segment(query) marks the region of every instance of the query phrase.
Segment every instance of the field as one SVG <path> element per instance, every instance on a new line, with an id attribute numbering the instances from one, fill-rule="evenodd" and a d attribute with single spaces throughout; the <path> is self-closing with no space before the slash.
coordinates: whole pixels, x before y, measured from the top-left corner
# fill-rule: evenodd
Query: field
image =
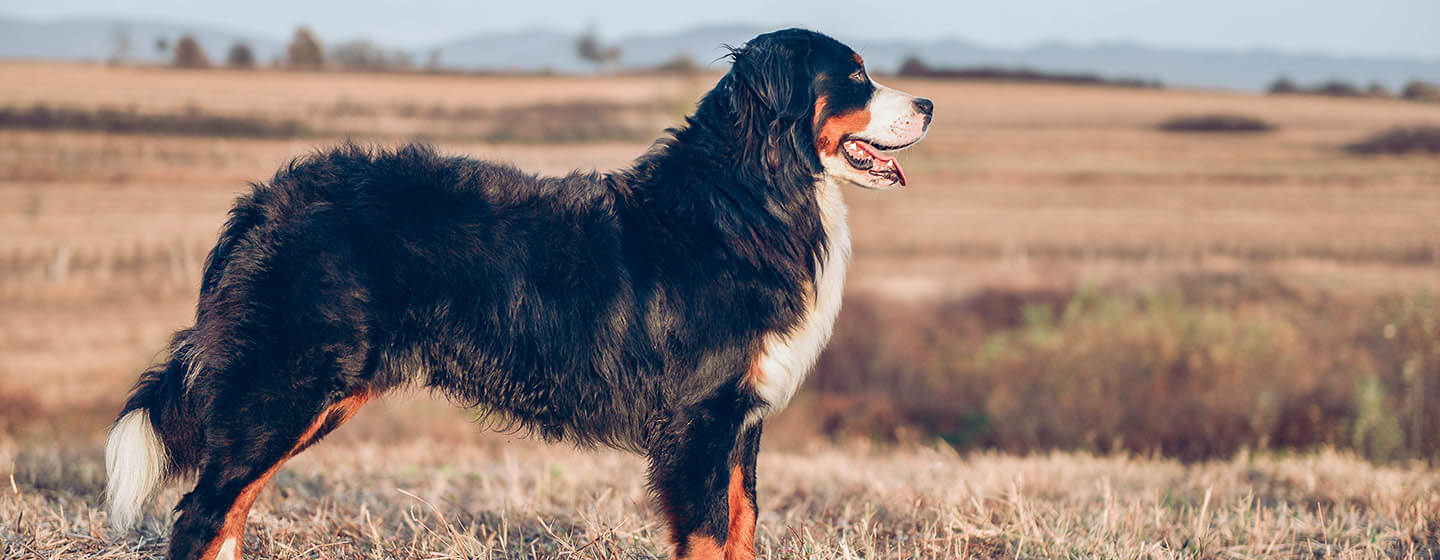
<path id="1" fill-rule="evenodd" d="M 1440 319 L 1440 157 L 1354 156 L 1343 145 L 1394 126 L 1440 125 L 1440 105 L 1383 100 L 896 79 L 891 85 L 934 99 L 938 112 L 929 139 L 901 155 L 912 185 L 896 193 L 847 192 L 856 247 L 846 304 L 834 343 L 793 407 L 771 421 L 760 466 L 760 550 L 764 558 L 1145 557 L 1437 557 L 1440 544 Z M 234 196 L 294 156 L 347 137 L 385 144 L 426 137 L 446 152 L 505 160 L 542 173 L 622 166 L 692 105 L 717 76 L 540 77 L 209 71 L 1 62 L 0 109 L 70 111 L 67 124 L 0 128 L 0 470 L 0 558 L 141 558 L 161 554 L 177 488 L 166 491 L 140 535 L 112 534 L 99 503 L 104 431 L 136 374 L 190 318 L 202 261 Z M 666 554 L 664 528 L 646 499 L 640 459 L 613 452 L 552 447 L 471 427 L 462 411 L 422 393 L 383 400 L 280 473 L 253 510 L 245 549 L 260 557 L 350 558 L 545 557 L 647 558 Z M 1155 126 L 1175 116 L 1213 113 L 1257 116 L 1277 129 L 1249 134 L 1164 133 Z M 105 132 L 102 111 L 171 123 L 166 134 Z"/>

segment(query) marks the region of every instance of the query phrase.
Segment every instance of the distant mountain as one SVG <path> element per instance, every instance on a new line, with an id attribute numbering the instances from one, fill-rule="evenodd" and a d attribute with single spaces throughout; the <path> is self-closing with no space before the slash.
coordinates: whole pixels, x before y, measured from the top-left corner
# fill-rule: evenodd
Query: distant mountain
<path id="1" fill-rule="evenodd" d="M 592 71 L 592 65 L 578 56 L 575 46 L 576 34 L 550 29 L 533 29 L 523 31 L 480 34 L 440 43 L 434 47 L 440 54 L 440 66 L 461 69 L 479 68 L 545 70 L 570 73 Z M 723 54 L 722 43 L 738 45 L 767 29 L 757 27 L 732 25 L 703 27 L 667 34 L 630 36 L 613 42 L 622 49 L 621 66 L 632 69 L 650 67 L 672 60 L 679 56 L 687 56 L 703 68 Z"/>
<path id="2" fill-rule="evenodd" d="M 1125 43 L 1082 45 L 1055 43 L 1015 49 L 987 47 L 956 39 L 933 40 L 875 39 L 838 36 L 861 52 L 874 70 L 895 71 L 906 57 L 916 55 L 932 67 L 993 66 L 1060 72 L 1091 73 L 1110 78 L 1135 78 L 1160 81 L 1169 86 L 1262 90 L 1280 74 L 1304 85 L 1337 78 L 1365 86 L 1374 81 L 1395 90 L 1412 78 L 1440 82 L 1440 59 L 1393 57 L 1351 57 L 1267 50 L 1208 50 L 1161 48 Z M 158 62 L 169 58 L 155 49 L 155 38 L 164 38 L 172 43 L 181 33 L 194 33 L 213 60 L 220 60 L 231 44 L 242 39 L 250 44 L 262 63 L 282 56 L 285 40 L 213 26 L 96 17 L 39 22 L 0 18 L 0 58 L 38 58 L 102 61 L 112 57 L 117 32 L 129 35 L 131 61 Z M 591 72 L 591 66 L 574 52 L 575 34 L 546 27 L 505 32 L 481 33 L 440 42 L 432 46 L 407 50 L 415 60 L 429 60 L 430 53 L 438 53 L 440 66 L 456 69 L 545 70 L 564 73 Z M 672 32 L 629 36 L 609 41 L 622 49 L 621 66 L 630 69 L 651 67 L 685 55 L 702 67 L 722 67 L 723 44 L 737 45 L 773 27 L 737 24 L 704 26 Z"/>
<path id="3" fill-rule="evenodd" d="M 1024 67 L 1055 72 L 1093 73 L 1112 78 L 1125 77 L 1161 81 L 1167 86 L 1264 90 L 1277 76 L 1284 75 L 1304 85 L 1340 78 L 1363 87 L 1375 81 L 1395 90 L 1414 78 L 1440 82 L 1440 59 L 1388 57 L 1348 57 L 1258 49 L 1238 51 L 1158 48 L 1126 43 L 1086 45 L 1055 43 L 1019 49 L 994 49 L 952 40 L 929 42 L 875 41 L 860 49 L 867 61 L 897 66 L 907 55 L 915 54 L 931 66 L 983 66 Z"/>
<path id="4" fill-rule="evenodd" d="M 266 63 L 283 55 L 285 42 L 277 38 L 201 24 L 190 24 L 102 17 L 79 18 L 37 22 L 0 17 L 0 58 L 17 58 L 104 61 L 111 59 L 116 53 L 117 42 L 121 36 L 128 38 L 127 60 L 138 62 L 153 62 L 168 61 L 172 55 L 156 48 L 157 39 L 164 39 L 171 47 L 182 34 L 193 34 L 212 61 L 220 62 L 233 44 L 243 41 L 249 45 L 260 63 Z"/>

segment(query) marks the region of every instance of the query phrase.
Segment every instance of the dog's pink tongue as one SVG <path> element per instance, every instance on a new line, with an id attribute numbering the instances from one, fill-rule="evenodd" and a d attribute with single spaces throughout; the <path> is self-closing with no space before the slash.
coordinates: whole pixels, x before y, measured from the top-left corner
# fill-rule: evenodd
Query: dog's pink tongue
<path id="1" fill-rule="evenodd" d="M 896 176 L 897 180 L 902 186 L 906 185 L 906 180 L 903 169 L 897 159 L 887 156 L 868 143 L 864 142 L 857 143 L 873 159 L 874 164 L 870 171 L 873 174 L 889 170 L 893 171 Z"/>

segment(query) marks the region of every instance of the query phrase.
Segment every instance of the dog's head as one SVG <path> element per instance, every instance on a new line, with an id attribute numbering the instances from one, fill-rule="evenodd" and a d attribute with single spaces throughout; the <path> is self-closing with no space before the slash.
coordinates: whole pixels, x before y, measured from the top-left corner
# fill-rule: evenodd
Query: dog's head
<path id="1" fill-rule="evenodd" d="M 933 102 L 876 83 L 867 72 L 862 57 L 844 44 L 815 31 L 789 29 L 761 35 L 732 51 L 733 66 L 722 83 L 729 90 L 742 133 L 749 136 L 748 143 L 756 145 L 760 164 L 772 173 L 783 173 L 786 166 L 803 166 L 813 173 L 821 173 L 865 188 L 882 190 L 906 184 L 905 172 L 892 153 L 915 144 L 925 136 L 933 113 Z"/>

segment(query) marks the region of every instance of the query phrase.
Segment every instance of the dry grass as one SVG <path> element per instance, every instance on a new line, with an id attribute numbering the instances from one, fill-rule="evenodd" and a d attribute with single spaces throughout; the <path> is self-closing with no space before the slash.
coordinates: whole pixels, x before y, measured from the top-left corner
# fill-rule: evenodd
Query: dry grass
<path id="1" fill-rule="evenodd" d="M 762 558 L 976 558 L 999 557 L 1293 558 L 1299 556 L 1347 558 L 1431 558 L 1436 555 L 1440 505 L 1440 476 L 1420 465 L 1379 468 L 1342 453 L 1327 452 L 1301 457 L 1248 457 L 1189 465 L 1162 459 L 1061 453 L 1022 458 L 990 454 L 959 456 L 943 447 L 900 450 L 823 447 L 764 453 L 758 470 L 762 506 L 758 544 Z M 381 444 L 362 441 L 326 443 L 296 460 L 277 477 L 251 514 L 246 551 L 264 558 L 651 558 L 664 555 L 666 537 L 637 474 L 644 468 L 638 459 L 610 452 L 588 453 L 521 442 L 468 444 L 423 439 Z M 102 469 L 96 452 L 6 445 L 0 453 L 18 466 L 0 509 L 0 553 L 7 558 L 138 558 L 162 552 L 167 523 L 163 508 L 157 507 L 138 535 L 113 535 L 96 503 Z M 173 489 L 160 498 L 167 505 L 178 497 Z"/>
<path id="2" fill-rule="evenodd" d="M 816 411 L 832 406 L 873 428 L 909 411 L 849 394 L 847 371 L 869 371 L 863 389 L 950 397 L 946 411 L 995 415 L 1012 440 L 1028 433 L 1027 416 L 1053 421 L 1145 400 L 1125 391 L 1090 393 L 1087 410 L 1059 386 L 1061 360 L 1084 360 L 1081 377 L 1193 363 L 1187 385 L 1221 405 L 1255 387 L 1286 387 L 1295 363 L 1372 364 L 1374 371 L 1332 370 L 1349 405 L 1432 411 L 1423 401 L 1393 399 L 1440 389 L 1431 355 L 1357 356 L 1358 335 L 1382 349 L 1384 302 L 1440 289 L 1440 159 L 1423 156 L 1351 157 L 1341 149 L 1348 141 L 1394 127 L 1440 123 L 1440 106 L 1392 101 L 896 79 L 896 86 L 931 97 L 939 107 L 932 137 L 902 156 L 914 187 L 895 193 L 850 192 L 856 255 L 842 337 L 796 407 L 772 421 L 761 461 L 761 547 L 767 557 L 1436 557 L 1440 484 L 1431 468 L 1401 461 L 1378 467 L 1346 452 L 1310 449 L 1299 455 L 1256 438 L 1210 451 L 1217 458 L 1186 464 L 1147 455 L 955 453 L 939 445 L 924 422 L 898 423 L 904 444 L 876 447 L 865 430 L 832 429 L 841 443 L 819 443 Z M 163 546 L 163 521 L 153 521 L 140 536 L 109 536 L 97 503 L 101 435 L 134 375 L 191 315 L 200 264 L 235 193 L 325 139 L 252 139 L 0 130 L 0 470 L 0 528 L 0 558 L 93 558 L 154 556 Z M 636 458 L 477 437 L 447 405 L 398 398 L 373 405 L 336 436 L 284 470 L 257 505 L 248 548 L 266 557 L 555 557 L 648 557 L 664 553 L 664 533 L 646 503 Z M 396 139 L 456 116 L 556 103 L 661 108 L 671 123 L 715 76 L 505 77 L 162 70 L 0 62 L 0 106 L 136 107 L 141 113 L 171 113 L 198 105 L 208 114 L 294 119 L 363 138 Z M 502 145 L 451 140 L 440 147 L 547 173 L 621 166 L 646 147 L 637 140 L 571 145 Z M 1174 135 L 1152 128 L 1174 114 L 1251 114 L 1279 128 L 1264 135 Z M 1155 313 L 1138 294 L 1186 292 L 1187 279 L 1212 277 L 1277 288 L 1234 301 L 1213 294 Z M 1125 306 L 1113 314 L 1084 314 L 1073 323 L 1038 321 L 1038 306 L 1070 302 L 1080 286 L 1099 286 Z M 1244 346 L 1250 324 L 1274 333 L 1267 357 L 1227 353 Z M 1424 414 L 1368 420 L 1372 436 L 1431 418 Z M 1419 393 L 1391 384 L 1379 401 L 1361 373 L 1430 387 Z M 955 355 L 946 360 L 907 365 L 907 352 L 938 348 Z M 1093 446 L 1047 442 L 1010 449 L 1131 449 L 1098 441 Z M 866 308 L 891 311 L 883 322 L 857 320 Z M 986 343 L 997 353 L 980 363 L 971 344 Z M 1355 447 L 1353 425 L 1331 442 Z M 1423 349 L 1437 341 L 1422 337 L 1404 347 Z M 1009 396 L 983 384 L 1000 378 Z"/>

